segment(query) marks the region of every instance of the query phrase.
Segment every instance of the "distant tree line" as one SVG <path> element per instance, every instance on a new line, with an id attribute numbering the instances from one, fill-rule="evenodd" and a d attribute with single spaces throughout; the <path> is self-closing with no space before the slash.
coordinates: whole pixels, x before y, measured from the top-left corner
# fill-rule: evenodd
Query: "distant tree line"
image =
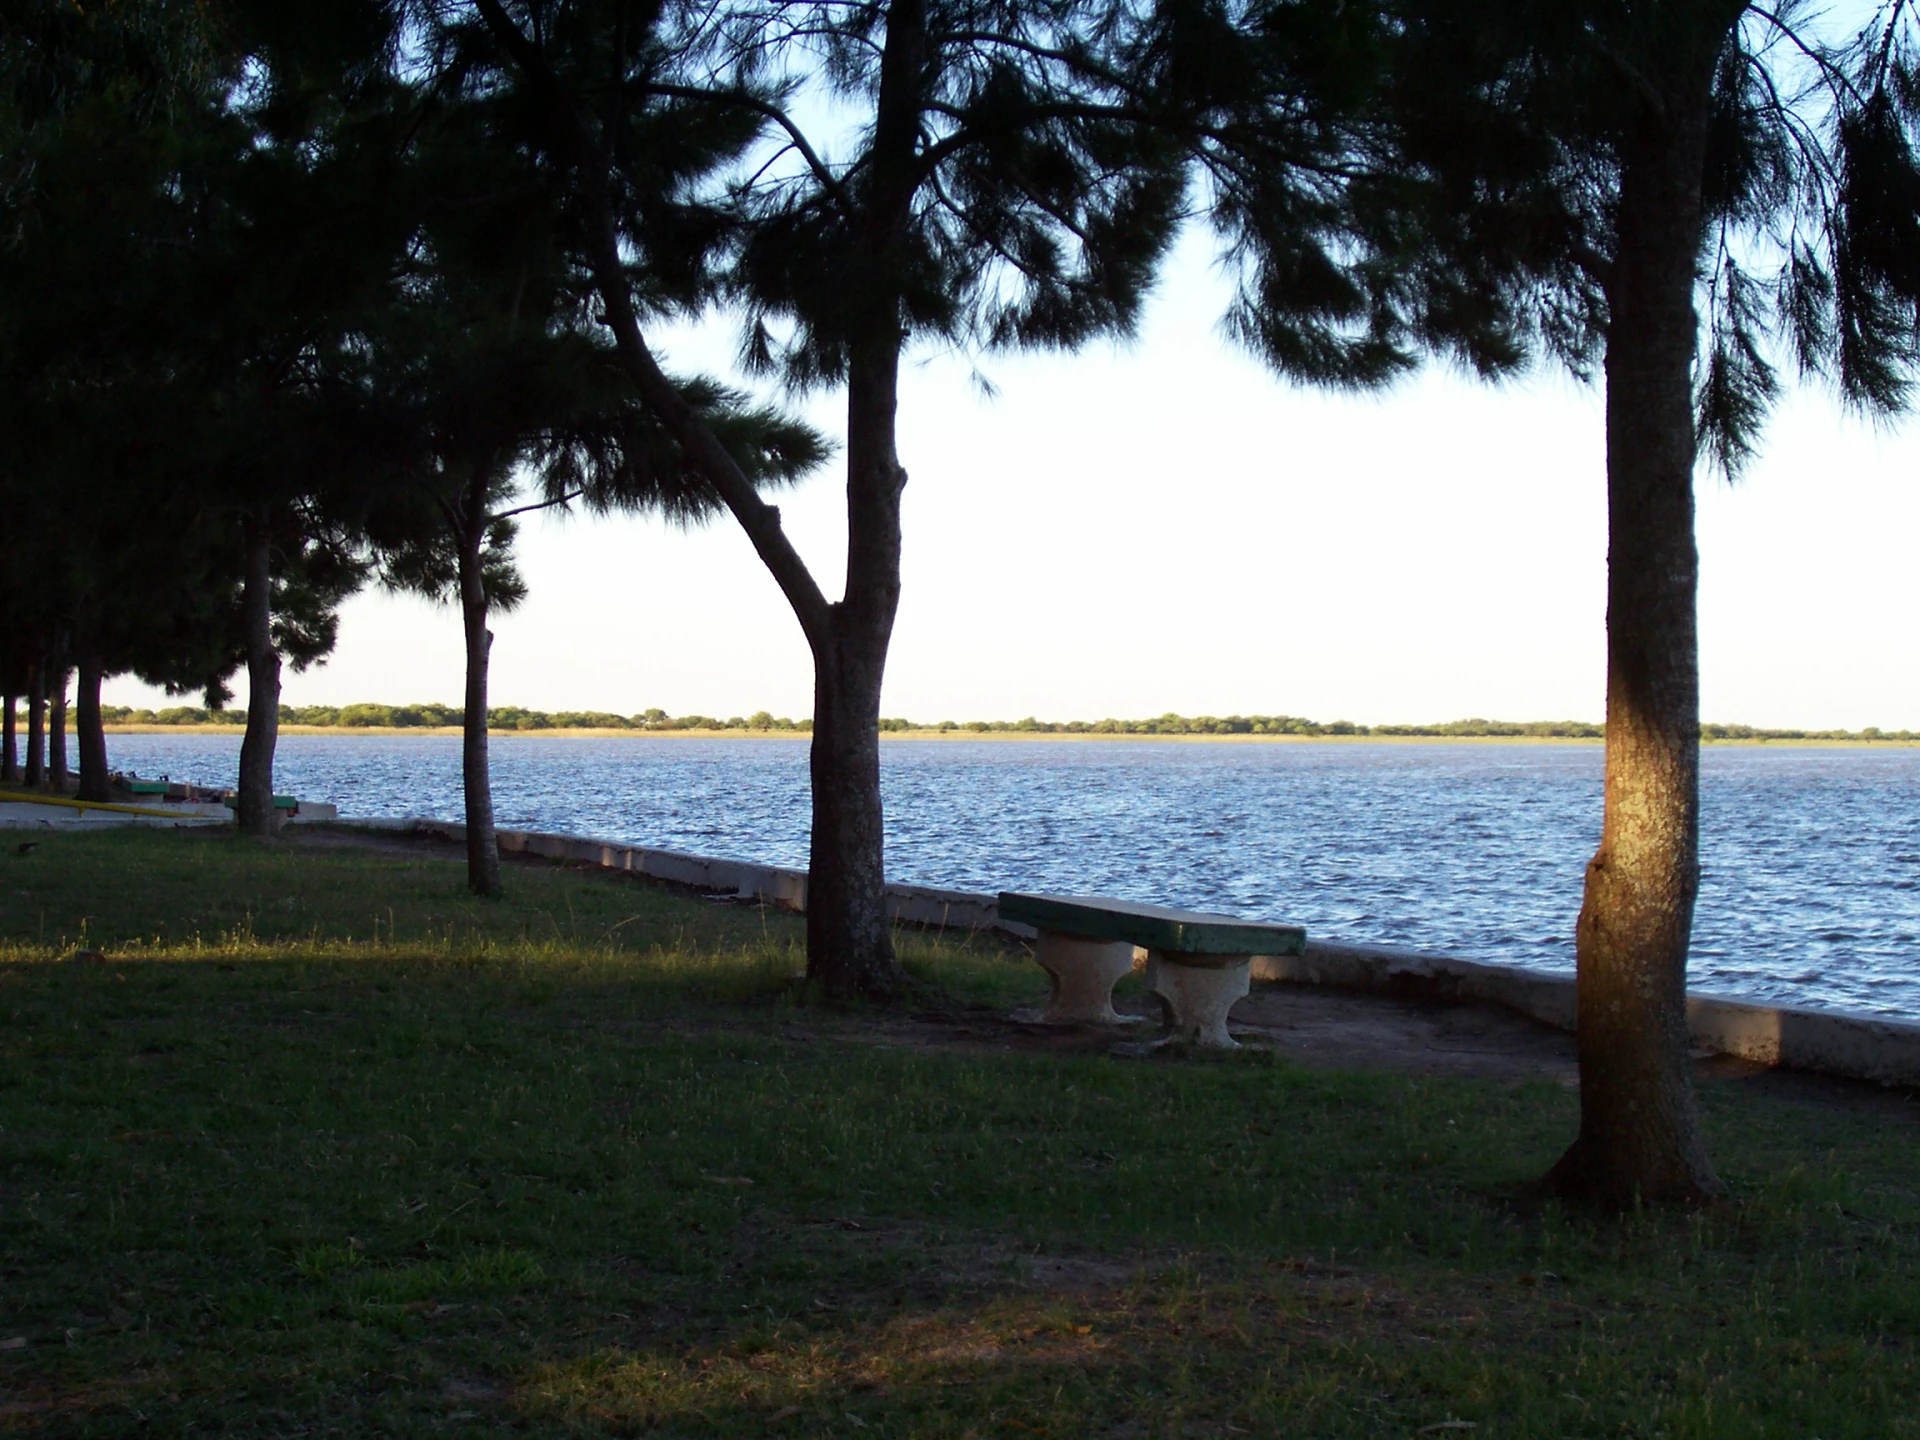
<path id="1" fill-rule="evenodd" d="M 1312 737 L 1381 736 L 1544 736 L 1570 738 L 1600 738 L 1602 727 L 1584 722 L 1502 722 L 1473 719 L 1433 725 L 1366 725 L 1344 720 L 1321 722 L 1289 715 L 1182 716 L 1170 712 L 1153 718 L 1055 722 L 1028 717 L 1015 721 L 943 721 L 928 727 L 901 721 L 882 721 L 883 728 L 1000 733 L 1037 733 L 1107 735 L 1260 735 Z"/>
<path id="2" fill-rule="evenodd" d="M 514 706 L 490 706 L 487 712 L 488 727 L 495 730 L 595 729 L 653 731 L 712 730 L 789 731 L 804 733 L 812 728 L 810 718 L 794 719 L 762 711 L 746 717 L 720 718 L 697 714 L 670 717 L 664 710 L 652 709 L 631 716 L 597 711 L 537 711 Z M 349 728 L 459 728 L 465 724 L 464 707 L 425 702 L 403 705 L 356 703 L 343 706 L 280 706 L 278 719 L 282 725 Z M 199 726 L 243 723 L 245 713 L 184 706 L 158 709 L 118 706 L 102 706 L 104 722 L 117 725 Z"/>
<path id="3" fill-rule="evenodd" d="M 881 717 L 881 733 L 1060 734 L 1130 736 L 1253 736 L 1604 739 L 1604 726 L 1583 720 L 1512 722 L 1474 718 L 1428 724 L 1361 724 L 1344 720 L 1321 722 L 1289 715 L 1182 716 L 1170 712 L 1153 718 L 1052 721 L 1035 719 L 920 722 L 900 717 Z M 631 715 L 594 711 L 542 711 L 496 705 L 487 712 L 491 730 L 575 730 L 811 732 L 812 720 L 775 716 L 765 711 L 723 719 L 695 713 L 675 717 L 657 708 Z M 366 703 L 279 707 L 282 725 L 348 728 L 459 728 L 465 721 L 462 707 L 426 702 L 406 705 Z M 1699 728 L 1702 741 L 1749 741 L 1918 742 L 1920 732 L 1867 727 L 1860 730 L 1771 728 L 1706 722 Z M 242 723 L 244 713 L 185 706 L 158 709 L 103 705 L 103 721 L 115 725 L 198 726 Z"/>

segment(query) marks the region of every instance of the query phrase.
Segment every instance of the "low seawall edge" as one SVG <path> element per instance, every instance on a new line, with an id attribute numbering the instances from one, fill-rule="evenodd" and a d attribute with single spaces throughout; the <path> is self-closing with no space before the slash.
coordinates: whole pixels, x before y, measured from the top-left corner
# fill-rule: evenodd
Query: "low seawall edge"
<path id="1" fill-rule="evenodd" d="M 1576 1028 L 1575 982 L 1571 976 L 1407 949 L 1309 938 L 1300 956 L 1254 956 L 1250 978 L 1262 982 L 1324 986 L 1443 1003 L 1492 1003 L 1565 1031 Z M 1692 991 L 1688 998 L 1689 1039 L 1700 1048 L 1758 1063 L 1900 1086 L 1920 1085 L 1920 1024 L 1846 1012 L 1761 1004 Z M 500 849 L 632 873 L 805 912 L 806 872 L 594 838 L 499 829 Z M 888 884 L 889 914 L 897 923 L 969 931 L 995 931 L 1025 940 L 1035 938 L 1032 927 L 999 920 L 996 896 L 916 885 Z M 346 827 L 428 834 L 463 842 L 464 825 L 431 819 L 341 820 Z"/>

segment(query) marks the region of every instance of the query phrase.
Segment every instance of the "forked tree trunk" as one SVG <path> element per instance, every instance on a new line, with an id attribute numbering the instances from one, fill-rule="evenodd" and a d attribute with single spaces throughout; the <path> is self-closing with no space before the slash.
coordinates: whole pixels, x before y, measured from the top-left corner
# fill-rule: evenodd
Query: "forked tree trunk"
<path id="1" fill-rule="evenodd" d="M 244 529 L 245 561 L 242 604 L 245 648 L 249 687 L 246 727 L 240 754 L 235 820 L 241 833 L 269 837 L 278 831 L 278 815 L 273 802 L 274 759 L 277 740 L 281 663 L 272 639 L 271 532 L 266 515 L 254 515 L 247 518 Z"/>
<path id="2" fill-rule="evenodd" d="M 1685 1005 L 1687 955 L 1699 878 L 1697 570 L 1693 490 L 1695 435 L 1691 388 L 1697 329 L 1694 295 L 1702 232 L 1702 185 L 1711 65 L 1656 120 L 1649 118 L 1630 136 L 1622 156 L 1617 247 L 1607 288 L 1606 418 L 1609 511 L 1608 670 L 1603 835 L 1588 872 L 1577 932 L 1577 993 L 1582 1125 L 1577 1139 L 1548 1179 L 1557 1190 L 1610 1204 L 1700 1200 L 1721 1189 L 1704 1149 L 1690 1071 Z"/>
<path id="3" fill-rule="evenodd" d="M 459 576 L 466 656 L 462 757 L 469 889 L 478 896 L 499 896 L 503 890 L 490 784 L 488 700 L 491 633 L 488 628 L 489 604 L 485 586 L 482 553 L 485 529 L 483 520 L 469 521 L 459 539 Z"/>
<path id="4" fill-rule="evenodd" d="M 45 665 L 37 656 L 29 663 L 27 696 L 28 702 L 27 748 L 24 771 L 24 784 L 36 788 L 43 785 L 45 776 Z"/>
<path id="5" fill-rule="evenodd" d="M 849 548 L 845 595 L 832 609 L 829 641 L 816 649 L 814 726 L 810 754 L 813 818 L 807 899 L 808 980 L 831 995 L 888 998 L 900 991 L 904 978 L 892 947 L 886 895 L 878 730 L 883 677 L 900 590 L 900 506 L 906 475 L 898 460 L 895 439 L 899 346 L 896 340 L 857 351 L 849 375 L 847 460 Z"/>
<path id="6" fill-rule="evenodd" d="M 79 768 L 78 799 L 105 802 L 109 797 L 107 754 L 100 699 L 103 668 L 97 655 L 83 649 L 78 658 L 76 704 L 76 734 Z"/>

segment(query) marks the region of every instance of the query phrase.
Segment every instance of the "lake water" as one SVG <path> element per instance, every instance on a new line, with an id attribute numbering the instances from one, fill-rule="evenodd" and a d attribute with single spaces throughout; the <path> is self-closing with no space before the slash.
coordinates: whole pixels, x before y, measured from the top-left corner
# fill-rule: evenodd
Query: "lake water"
<path id="1" fill-rule="evenodd" d="M 1297 744 L 899 740 L 882 744 L 890 878 L 968 890 L 1031 889 L 1092 893 L 1299 923 L 1321 937 L 1414 946 L 1475 958 L 1570 970 L 1583 867 L 1599 837 L 1602 753 L 1596 745 Z M 1920 749 L 1767 748 L 1708 748 L 1703 755 L 1703 876 L 1689 980 L 1697 989 L 1920 1019 Z M 809 820 L 805 739 L 699 740 L 494 737 L 494 791 L 500 826 L 578 834 L 804 868 Z M 454 737 L 287 737 L 280 742 L 277 789 L 338 804 L 345 815 L 460 817 L 458 742 Z M 110 735 L 113 766 L 219 786 L 234 783 L 239 739 L 222 736 Z"/>

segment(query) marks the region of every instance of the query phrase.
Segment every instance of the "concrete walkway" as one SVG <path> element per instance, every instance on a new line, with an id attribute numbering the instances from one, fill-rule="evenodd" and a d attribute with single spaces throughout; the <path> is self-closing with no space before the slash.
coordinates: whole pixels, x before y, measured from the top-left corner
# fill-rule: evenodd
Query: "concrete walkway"
<path id="1" fill-rule="evenodd" d="M 0 829 L 84 831 L 133 826 L 166 828 L 231 824 L 231 815 L 222 808 L 219 814 L 203 813 L 204 807 L 169 807 L 168 811 L 138 807 L 119 809 L 50 804 L 39 800 L 10 799 L 0 799 Z"/>

